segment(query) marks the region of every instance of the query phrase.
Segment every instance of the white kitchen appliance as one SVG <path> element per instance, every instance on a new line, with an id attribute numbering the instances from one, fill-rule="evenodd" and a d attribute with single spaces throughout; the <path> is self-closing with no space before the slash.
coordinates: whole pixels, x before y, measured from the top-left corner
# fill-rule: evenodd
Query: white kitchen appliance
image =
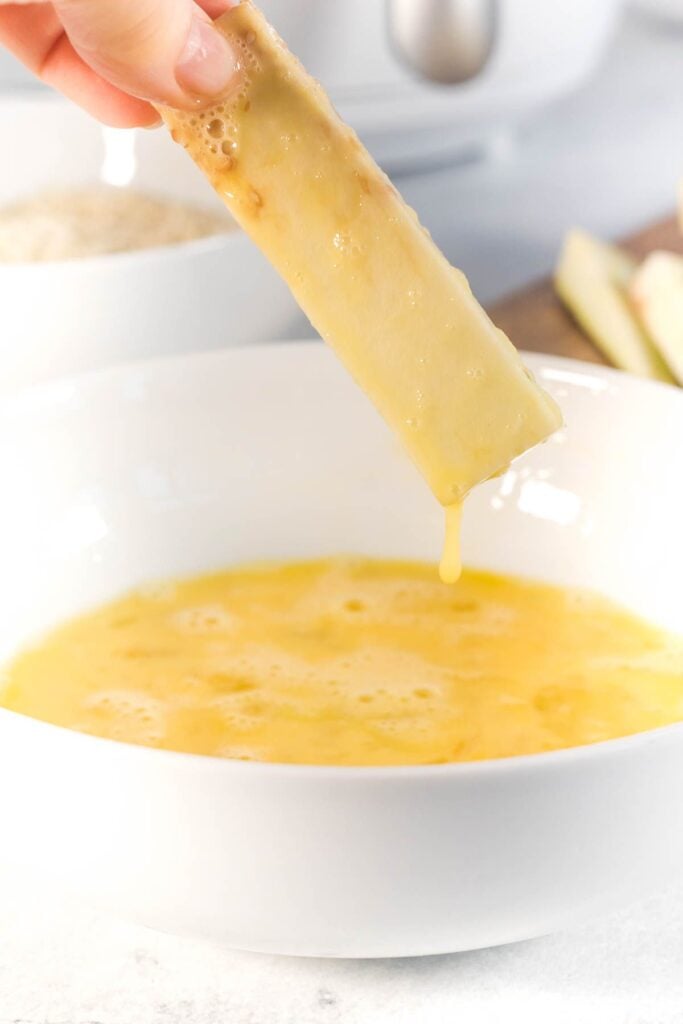
<path id="1" fill-rule="evenodd" d="M 615 23 L 621 0 L 447 0 L 261 0 L 262 8 L 307 67 L 328 88 L 343 117 L 355 127 L 382 164 L 390 170 L 411 168 L 496 147 L 502 137 L 544 104 L 578 86 L 595 67 Z M 484 60 L 474 59 L 469 76 L 453 74 L 462 80 L 450 85 L 428 78 L 429 68 L 419 66 L 419 47 L 437 48 L 445 36 L 477 32 L 483 19 L 484 39 L 467 39 Z M 486 38 L 486 17 L 490 18 L 490 39 Z"/>
<path id="2" fill-rule="evenodd" d="M 343 117 L 354 126 L 389 171 L 425 166 L 432 162 L 485 151 L 537 109 L 579 85 L 592 72 L 608 39 L 622 0 L 453 0 L 261 0 L 262 8 L 304 63 L 328 88 Z M 0 87 L 28 86 L 31 77 L 5 54 L 0 54 Z"/>

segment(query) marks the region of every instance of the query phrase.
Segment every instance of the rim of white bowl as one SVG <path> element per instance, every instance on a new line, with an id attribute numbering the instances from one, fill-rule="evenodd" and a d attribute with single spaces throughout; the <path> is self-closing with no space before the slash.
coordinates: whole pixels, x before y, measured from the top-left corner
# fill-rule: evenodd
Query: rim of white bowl
<path id="1" fill-rule="evenodd" d="M 55 260 L 0 262 L 0 275 L 21 274 L 73 273 L 93 272 L 128 263 L 134 268 L 136 263 L 152 262 L 157 263 L 179 260 L 186 260 L 227 250 L 239 244 L 256 253 L 257 249 L 239 225 L 235 224 L 234 228 L 227 232 L 169 244 L 154 246 L 127 251 L 114 252 L 84 257 L 77 257 Z"/>
<path id="2" fill-rule="evenodd" d="M 0 719 L 10 717 L 20 722 L 24 728 L 56 732 L 71 743 L 105 745 L 117 755 L 180 763 L 194 771 L 217 772 L 232 771 L 267 774 L 285 774 L 293 777 L 312 776 L 341 781 L 374 780 L 442 778 L 533 772 L 549 768 L 578 765 L 584 760 L 629 754 L 683 732 L 683 720 L 640 732 L 582 745 L 535 753 L 469 761 L 411 765 L 334 765 L 242 760 L 149 747 L 81 732 L 0 707 Z M 128 375 L 195 362 L 221 361 L 236 358 L 256 358 L 262 350 L 299 350 L 313 346 L 321 349 L 324 343 L 318 338 L 270 342 L 238 349 L 225 349 L 162 357 L 95 370 L 33 386 L 0 400 L 0 424 L 5 417 L 27 413 L 35 403 L 52 406 L 68 400 L 80 383 L 97 384 L 115 376 L 124 380 Z M 663 389 L 683 402 L 683 390 L 667 383 L 640 378 L 614 368 L 570 358 L 520 350 L 520 354 L 542 378 L 544 369 L 564 371 L 566 383 L 577 385 L 585 377 L 585 387 L 596 390 L 589 382 L 591 375 L 605 378 L 614 385 L 623 385 L 638 390 Z"/>
<path id="3" fill-rule="evenodd" d="M 14 392 L 0 396 L 0 422 L 21 414 L 38 404 L 53 406 L 70 399 L 74 389 L 83 385 L 100 386 L 108 380 L 115 378 L 125 381 L 130 377 L 162 370 L 170 371 L 192 363 L 207 363 L 236 359 L 259 359 L 263 352 L 301 351 L 307 349 L 329 350 L 329 346 L 317 335 L 306 338 L 271 340 L 248 345 L 156 356 L 83 371 L 25 386 Z M 539 378 L 601 392 L 623 387 L 634 390 L 657 390 L 678 402 L 683 401 L 683 387 L 662 381 L 641 378 L 613 367 L 562 356 L 549 355 L 520 349 L 519 354 Z M 604 380 L 596 387 L 596 376 Z"/>
<path id="4" fill-rule="evenodd" d="M 250 249 L 257 249 L 233 217 L 233 225 L 229 231 L 183 241 L 132 250 L 53 260 L 0 262 L 0 275 L 15 273 L 46 274 L 57 268 L 60 273 L 69 272 L 78 273 L 96 268 L 106 269 L 112 263 L 116 265 L 126 262 L 164 261 L 218 253 L 239 243 L 244 244 Z M 28 87 L 11 96 L 0 94 L 0 115 L 22 106 L 31 106 L 38 109 L 49 106 L 59 108 L 68 116 L 88 118 L 87 113 L 57 94 L 35 87 Z M 94 131 L 108 127 L 91 117 Z M 121 185 L 121 191 L 136 191 L 134 187 Z M 123 129 L 124 130 L 142 132 L 144 128 Z M 102 182 L 94 182 L 93 187 L 107 185 Z M 191 204 L 197 208 L 206 209 L 196 202 Z M 226 216 L 231 216 L 226 208 Z"/>

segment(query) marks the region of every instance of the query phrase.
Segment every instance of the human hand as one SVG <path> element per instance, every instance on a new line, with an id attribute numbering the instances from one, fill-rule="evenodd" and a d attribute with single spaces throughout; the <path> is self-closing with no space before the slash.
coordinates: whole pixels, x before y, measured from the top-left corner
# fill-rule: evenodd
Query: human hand
<path id="1" fill-rule="evenodd" d="M 0 42 L 41 79 L 106 123 L 117 127 L 150 126 L 159 120 L 151 101 L 187 110 L 227 91 L 238 70 L 237 60 L 227 41 L 210 22 L 232 6 L 236 0 L 59 0 L 50 3 L 0 0 Z"/>

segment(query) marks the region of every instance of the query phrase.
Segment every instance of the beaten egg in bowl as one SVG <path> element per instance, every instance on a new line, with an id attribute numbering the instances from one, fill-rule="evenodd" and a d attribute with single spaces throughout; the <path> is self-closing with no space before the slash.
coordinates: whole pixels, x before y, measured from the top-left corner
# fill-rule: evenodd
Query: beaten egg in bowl
<path id="1" fill-rule="evenodd" d="M 455 587 L 439 582 L 436 566 L 365 559 L 330 559 L 242 569 L 145 588 L 61 627 L 7 667 L 0 706 L 98 736 L 160 748 L 244 760 L 323 765 L 394 765 L 437 764 L 535 753 L 607 740 L 683 719 L 683 640 L 654 628 L 597 594 L 467 570 Z"/>

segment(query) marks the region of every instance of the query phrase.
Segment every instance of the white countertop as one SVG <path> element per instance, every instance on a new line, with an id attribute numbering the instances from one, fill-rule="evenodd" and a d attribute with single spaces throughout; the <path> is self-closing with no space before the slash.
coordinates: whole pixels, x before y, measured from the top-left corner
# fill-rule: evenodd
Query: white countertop
<path id="1" fill-rule="evenodd" d="M 0 876 L 0 1024 L 292 1024 L 448 1024 L 493 1024 L 497 1021 L 554 1024 L 679 1024 L 683 1018 L 683 882 L 651 901 L 573 932 L 501 949 L 416 961 L 342 962 L 281 959 L 228 952 L 156 934 L 107 919 L 40 889 L 29 889 L 10 876 Z M 683 168 L 683 38 L 628 24 L 611 55 L 591 85 L 553 108 L 525 130 L 517 145 L 494 162 L 439 170 L 400 184 L 450 258 L 466 270 L 479 296 L 487 301 L 550 269 L 564 229 L 577 222 L 608 236 L 624 233 L 670 210 Z"/>
<path id="2" fill-rule="evenodd" d="M 543 939 L 472 953 L 410 960 L 346 961 L 292 959 L 232 952 L 155 933 L 106 919 L 40 890 L 32 892 L 7 877 L 0 884 L 0 1024 L 452 1024 L 679 1024 L 683 1017 L 683 887 L 666 892 L 650 902 L 576 930 Z"/>

